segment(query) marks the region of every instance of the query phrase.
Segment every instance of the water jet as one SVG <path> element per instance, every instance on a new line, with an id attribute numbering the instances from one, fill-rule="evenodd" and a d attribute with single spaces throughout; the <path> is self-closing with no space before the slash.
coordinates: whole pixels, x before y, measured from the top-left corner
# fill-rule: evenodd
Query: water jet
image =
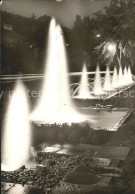
<path id="1" fill-rule="evenodd" d="M 84 122 L 87 118 L 82 114 L 78 112 L 71 99 L 71 95 L 70 93 L 69 86 L 68 88 L 69 83 L 67 75 L 67 60 L 64 40 L 63 33 L 61 28 L 60 25 L 57 25 L 55 19 L 52 19 L 50 24 L 48 41 L 47 52 L 46 60 L 45 64 L 46 66 L 45 73 L 45 77 L 43 81 L 43 84 L 42 89 L 43 93 L 42 97 L 38 100 L 37 106 L 33 112 L 30 117 L 31 121 L 32 121 L 38 124 L 54 124 L 54 123 L 58 124 L 69 123 L 67 124 L 75 123 Z"/>
<path id="2" fill-rule="evenodd" d="M 2 142 L 2 170 L 7 171 L 13 171 L 18 169 L 26 163 L 29 158 L 30 154 L 31 134 L 30 130 L 31 128 L 29 120 L 29 109 L 27 97 L 25 88 L 23 84 L 19 79 L 16 84 L 15 89 L 9 103 L 6 115 L 5 114 L 4 131 Z"/>

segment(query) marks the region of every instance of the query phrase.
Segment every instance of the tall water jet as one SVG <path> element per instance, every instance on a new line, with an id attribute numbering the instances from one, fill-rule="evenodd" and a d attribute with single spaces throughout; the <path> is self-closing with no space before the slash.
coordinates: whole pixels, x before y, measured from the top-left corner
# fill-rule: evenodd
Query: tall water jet
<path id="1" fill-rule="evenodd" d="M 16 83 L 15 89 L 10 99 L 8 100 L 10 100 L 6 115 L 5 116 L 5 120 L 3 129 L 4 131 L 2 142 L 2 170 L 7 171 L 12 171 L 17 169 L 26 163 L 29 158 L 31 140 L 29 139 L 31 138 L 30 133 L 30 123 L 28 119 L 29 117 L 29 111 L 28 104 L 25 87 L 24 86 L 20 80 Z"/>
<path id="2" fill-rule="evenodd" d="M 118 83 L 118 87 L 122 87 L 124 85 L 123 80 L 123 74 L 122 67 L 120 65 L 119 70 Z"/>
<path id="3" fill-rule="evenodd" d="M 97 65 L 95 78 L 94 83 L 94 88 L 93 93 L 96 95 L 102 95 L 104 93 L 102 87 L 101 79 L 99 66 Z"/>
<path id="4" fill-rule="evenodd" d="M 117 88 L 118 86 L 118 75 L 116 67 L 114 67 L 114 70 L 112 80 L 112 88 Z"/>
<path id="5" fill-rule="evenodd" d="M 105 91 L 111 91 L 112 89 L 111 82 L 111 78 L 109 66 L 107 66 L 106 71 L 105 77 L 104 88 Z"/>
<path id="6" fill-rule="evenodd" d="M 128 69 L 127 78 L 127 82 L 128 84 L 132 84 L 133 80 L 132 77 L 131 69 L 129 65 Z"/>
<path id="7" fill-rule="evenodd" d="M 77 98 L 83 99 L 87 99 L 92 98 L 91 92 L 89 90 L 89 85 L 87 71 L 86 65 L 84 62 L 82 73 L 80 85 L 78 94 Z"/>
<path id="8" fill-rule="evenodd" d="M 124 69 L 124 85 L 128 85 L 128 71 L 126 67 Z"/>
<path id="9" fill-rule="evenodd" d="M 70 95 L 68 79 L 67 74 L 67 60 L 66 55 L 65 46 L 62 29 L 59 25 L 56 25 L 56 23 L 54 19 L 52 19 L 50 25 L 48 41 L 48 47 L 46 61 L 45 79 L 43 80 L 42 95 L 37 104 L 37 106 L 33 113 L 31 114 L 30 119 L 36 123 L 39 124 L 52 124 L 56 123 L 58 124 L 69 123 L 67 124 L 82 122 L 87 119 L 82 115 L 83 114 L 78 113 L 74 106 Z"/>

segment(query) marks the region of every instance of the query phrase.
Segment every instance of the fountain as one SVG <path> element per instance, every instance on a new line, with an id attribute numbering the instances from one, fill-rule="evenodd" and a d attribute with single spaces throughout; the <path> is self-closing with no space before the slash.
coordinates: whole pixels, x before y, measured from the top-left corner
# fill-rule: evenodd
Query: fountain
<path id="1" fill-rule="evenodd" d="M 134 82 L 135 79 L 131 72 L 131 68 L 129 67 L 128 66 L 128 71 L 126 67 L 125 66 L 123 73 L 122 71 L 122 67 L 123 66 L 119 67 L 119 74 L 115 65 L 113 73 L 112 77 L 110 74 L 113 72 L 111 72 L 109 71 L 109 67 L 107 67 L 105 72 L 103 71 L 100 72 L 98 65 L 96 71 L 97 72 L 88 72 L 84 74 L 95 74 L 95 79 L 93 78 L 89 78 L 89 82 L 87 82 L 85 81 L 85 87 L 88 90 L 93 92 L 89 92 L 91 96 L 90 95 L 89 99 L 98 99 L 103 97 L 103 99 L 109 98 L 126 89 L 131 86 Z M 78 96 L 76 95 L 81 87 L 82 83 L 80 82 L 71 84 L 72 88 L 71 88 L 73 92 L 72 93 L 73 98 L 77 98 L 81 97 L 78 95 Z M 100 76 L 100 74 L 105 74 L 104 78 Z M 85 79 L 82 80 L 87 80 L 87 75 Z M 104 87 L 102 90 L 102 83 Z M 82 72 L 78 73 L 81 74 L 81 73 Z M 84 91 L 83 93 L 85 93 Z M 87 98 L 88 100 L 88 97 Z"/>
<path id="2" fill-rule="evenodd" d="M 94 83 L 94 88 L 93 93 L 98 96 L 102 95 L 103 94 L 104 94 L 102 87 L 100 74 L 100 70 L 98 64 L 97 66 L 96 73 Z"/>
<path id="3" fill-rule="evenodd" d="M 111 82 L 111 78 L 110 73 L 109 66 L 107 66 L 106 71 L 105 77 L 104 88 L 105 91 L 111 91 L 112 89 Z"/>
<path id="4" fill-rule="evenodd" d="M 69 125 L 72 123 L 78 123 L 82 122 L 86 120 L 86 117 L 78 112 L 75 107 L 71 99 L 70 93 L 68 85 L 69 85 L 68 81 L 67 72 L 67 63 L 65 46 L 62 30 L 60 26 L 56 24 L 55 19 L 52 19 L 50 25 L 48 41 L 48 47 L 46 61 L 46 67 L 45 74 L 46 76 L 43 82 L 42 91 L 42 96 L 37 103 L 37 107 L 36 108 L 33 112 L 30 117 L 31 121 L 35 122 L 37 124 L 61 124 L 68 123 Z"/>
<path id="5" fill-rule="evenodd" d="M 128 81 L 127 83 L 128 79 L 128 72 L 126 67 L 125 66 L 124 71 L 123 83 L 125 86 L 128 85 Z"/>
<path id="6" fill-rule="evenodd" d="M 114 70 L 112 80 L 112 88 L 117 88 L 118 86 L 118 75 L 116 67 L 114 67 Z"/>
<path id="7" fill-rule="evenodd" d="M 86 64 L 84 63 L 83 67 L 81 80 L 79 88 L 79 90 L 77 98 L 82 99 L 91 99 L 92 97 L 91 92 L 89 90 L 89 85 L 87 71 Z"/>
<path id="8" fill-rule="evenodd" d="M 6 115 L 5 114 L 4 131 L 2 145 L 2 170 L 7 171 L 13 171 L 19 168 L 26 163 L 29 158 L 30 150 L 30 144 L 31 142 L 30 137 L 31 139 L 30 132 L 30 123 L 28 119 L 29 115 L 28 103 L 25 88 L 21 81 L 19 80 L 18 80 L 13 94 L 10 100 Z"/>
<path id="9" fill-rule="evenodd" d="M 133 82 L 131 71 L 130 65 L 128 68 L 127 77 L 127 84 L 132 84 Z"/>
<path id="10" fill-rule="evenodd" d="M 123 79 L 124 75 L 123 77 L 122 65 L 121 67 L 120 65 L 119 70 L 118 83 L 118 87 L 123 87 L 124 83 L 123 84 Z"/>

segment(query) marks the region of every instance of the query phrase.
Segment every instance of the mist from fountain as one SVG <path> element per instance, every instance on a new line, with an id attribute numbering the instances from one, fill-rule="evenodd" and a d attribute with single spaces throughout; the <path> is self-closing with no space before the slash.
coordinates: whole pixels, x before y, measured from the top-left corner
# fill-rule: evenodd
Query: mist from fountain
<path id="1" fill-rule="evenodd" d="M 112 89 L 111 77 L 110 72 L 109 66 L 107 65 L 105 77 L 104 88 L 105 91 L 111 91 Z"/>
<path id="2" fill-rule="evenodd" d="M 125 86 L 128 85 L 128 81 L 127 83 L 128 79 L 128 71 L 126 67 L 124 69 L 124 73 L 123 82 Z"/>
<path id="3" fill-rule="evenodd" d="M 122 66 L 119 67 L 118 81 L 118 87 L 123 87 L 124 83 L 123 82 L 123 78 L 124 76 L 123 75 Z"/>
<path id="4" fill-rule="evenodd" d="M 101 79 L 99 66 L 97 64 L 96 72 L 95 76 L 94 85 L 93 93 L 98 96 L 103 94 L 104 93 L 102 87 Z"/>
<path id="5" fill-rule="evenodd" d="M 3 128 L 4 132 L 2 142 L 2 170 L 7 171 L 12 171 L 16 170 L 26 163 L 29 158 L 30 150 L 31 138 L 31 134 L 30 130 L 31 128 L 29 120 L 29 107 L 25 88 L 23 84 L 19 79 L 16 84 L 15 89 L 12 95 L 9 100 L 10 100 L 6 114 Z"/>
<path id="6" fill-rule="evenodd" d="M 132 84 L 133 82 L 131 70 L 130 66 L 128 67 L 127 78 L 127 82 L 128 84 Z"/>
<path id="7" fill-rule="evenodd" d="M 112 80 L 112 88 L 117 88 L 118 84 L 118 75 L 116 67 L 114 67 L 114 70 Z"/>
<path id="8" fill-rule="evenodd" d="M 92 95 L 90 91 L 89 90 L 90 87 L 89 86 L 88 78 L 86 65 L 84 62 L 82 73 L 80 85 L 78 94 L 77 98 L 82 99 L 91 99 L 92 97 Z"/>
<path id="9" fill-rule="evenodd" d="M 33 112 L 30 117 L 31 120 L 38 124 L 62 124 L 66 123 L 70 125 L 72 123 L 78 123 L 82 122 L 86 120 L 86 116 L 83 115 L 78 112 L 71 99 L 69 88 L 69 84 L 67 74 L 67 62 L 65 46 L 63 34 L 62 30 L 60 26 L 56 24 L 55 19 L 52 19 L 50 24 L 48 42 L 47 53 L 45 65 L 46 66 L 45 75 L 46 76 L 44 80 L 43 81 L 42 92 L 42 96 L 40 97 L 36 108 Z"/>

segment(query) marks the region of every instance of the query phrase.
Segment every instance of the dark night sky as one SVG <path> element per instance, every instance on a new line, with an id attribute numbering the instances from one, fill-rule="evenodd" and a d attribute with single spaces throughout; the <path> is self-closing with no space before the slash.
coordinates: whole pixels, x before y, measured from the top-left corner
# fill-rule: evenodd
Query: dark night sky
<path id="1" fill-rule="evenodd" d="M 46 15 L 53 16 L 61 23 L 65 26 L 70 27 L 71 27 L 75 20 L 75 16 L 78 14 L 82 16 L 90 16 L 95 12 L 102 9 L 106 6 L 109 5 L 110 0 L 4 0 L 1 10 L 5 10 L 5 11 L 21 15 L 28 17 L 32 16 L 32 12 L 33 13 L 38 17 L 39 16 Z M 56 1 L 61 1 L 59 2 Z"/>

